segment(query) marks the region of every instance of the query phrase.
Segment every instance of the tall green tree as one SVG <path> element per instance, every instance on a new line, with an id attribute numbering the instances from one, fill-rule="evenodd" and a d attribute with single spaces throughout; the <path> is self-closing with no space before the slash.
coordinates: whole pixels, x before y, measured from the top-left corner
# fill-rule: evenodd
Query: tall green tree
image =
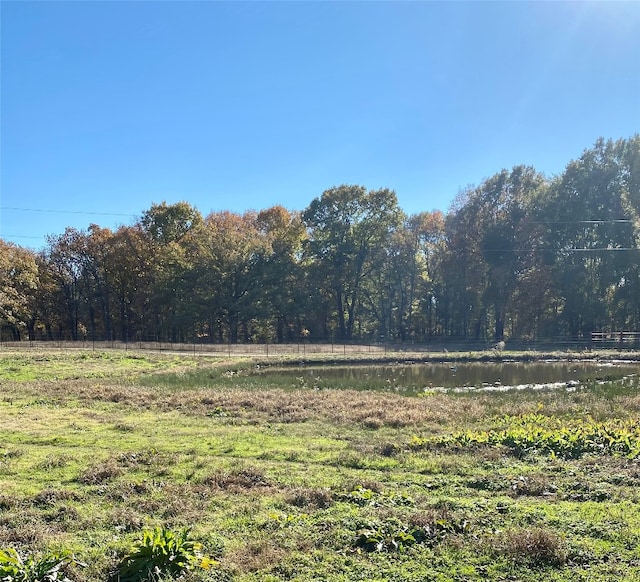
<path id="1" fill-rule="evenodd" d="M 577 159 L 569 163 L 562 175 L 553 182 L 545 201 L 549 245 L 553 250 L 553 275 L 560 303 L 557 313 L 572 337 L 588 337 L 593 330 L 630 327 L 636 329 L 640 323 L 639 300 L 640 295 L 638 237 L 638 209 L 640 205 L 640 137 L 636 136 L 629 140 L 607 141 L 600 139 Z"/>
<path id="2" fill-rule="evenodd" d="M 160 245 L 165 245 L 178 242 L 192 230 L 203 224 L 203 218 L 200 212 L 186 201 L 170 204 L 164 201 L 159 204 L 154 204 L 144 212 L 140 221 L 140 225 L 153 241 Z"/>
<path id="3" fill-rule="evenodd" d="M 261 288 L 263 297 L 262 317 L 275 320 L 275 339 L 279 343 L 299 338 L 302 331 L 306 312 L 312 307 L 308 301 L 308 292 L 302 258 L 303 245 L 307 238 L 307 233 L 299 212 L 291 212 L 281 206 L 274 206 L 258 213 L 256 220 L 260 236 L 264 238 L 266 244 L 262 272 Z"/>
<path id="4" fill-rule="evenodd" d="M 376 268 L 380 266 L 393 232 L 402 224 L 403 214 L 398 205 L 396 194 L 392 190 L 384 189 L 367 191 L 363 186 L 343 185 L 325 191 L 321 197 L 314 199 L 302 216 L 311 234 L 306 248 L 320 286 L 332 300 L 337 324 L 338 339 L 349 340 L 353 339 L 355 323 L 359 316 L 362 290 Z"/>
<path id="5" fill-rule="evenodd" d="M 193 237 L 203 228 L 204 220 L 200 212 L 190 204 L 184 201 L 173 204 L 162 203 L 153 205 L 143 213 L 139 226 L 144 234 L 152 254 L 146 271 L 152 280 L 151 293 L 147 300 L 148 304 L 145 317 L 148 329 L 155 337 L 176 341 L 193 335 L 197 320 L 194 298 L 191 294 L 191 282 L 188 274 L 193 268 L 198 259 L 198 255 L 193 253 Z M 137 254 L 141 257 L 145 254 L 144 241 L 130 238 L 128 244 L 133 244 L 139 250 Z"/>
<path id="6" fill-rule="evenodd" d="M 433 334 L 434 330 L 436 298 L 435 281 L 437 276 L 438 257 L 443 238 L 444 216 L 440 211 L 419 213 L 405 218 L 402 224 L 393 231 L 383 254 L 383 260 L 372 273 L 370 280 L 363 288 L 363 305 L 369 311 L 376 326 L 376 336 L 390 339 L 419 341 Z"/>
<path id="7" fill-rule="evenodd" d="M 531 208 L 539 190 L 545 186 L 545 178 L 529 166 L 516 166 L 511 171 L 505 170 L 484 181 L 481 185 L 466 192 L 459 207 L 448 221 L 448 233 L 451 269 L 455 271 L 455 284 L 459 287 L 457 299 L 462 303 L 463 317 L 475 318 L 473 335 L 478 338 L 482 337 L 488 325 L 492 326 L 494 340 L 504 340 L 507 316 L 512 304 L 513 297 L 523 274 L 537 259 L 533 243 L 538 227 L 531 219 Z M 465 320 L 463 327 L 466 334 L 470 320 Z"/>
<path id="8" fill-rule="evenodd" d="M 189 252 L 197 258 L 188 277 L 191 291 L 190 296 L 197 301 L 199 318 L 208 337 L 220 341 L 227 340 L 235 344 L 239 339 L 251 340 L 251 322 L 261 314 L 263 297 L 263 292 L 260 285 L 263 279 L 263 265 L 270 246 L 258 228 L 256 212 L 238 214 L 226 211 L 210 213 L 205 219 L 203 224 L 194 234 Z"/>

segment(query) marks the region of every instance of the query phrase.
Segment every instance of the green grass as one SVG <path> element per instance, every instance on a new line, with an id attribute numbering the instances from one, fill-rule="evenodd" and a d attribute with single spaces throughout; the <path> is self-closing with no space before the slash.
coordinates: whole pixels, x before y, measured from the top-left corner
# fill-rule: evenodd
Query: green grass
<path id="1" fill-rule="evenodd" d="M 106 582 L 145 530 L 161 527 L 177 531 L 191 527 L 190 534 L 218 564 L 209 570 L 188 572 L 187 580 L 412 581 L 513 580 L 640 580 L 640 469 L 636 439 L 640 402 L 638 379 L 610 391 L 598 384 L 573 393 L 558 390 L 471 394 L 426 394 L 420 398 L 352 390 L 322 390 L 285 384 L 276 376 L 255 373 L 265 362 L 186 356 L 86 352 L 0 352 L 0 546 L 38 557 L 69 552 L 78 559 L 63 566 L 70 579 L 80 582 Z"/>

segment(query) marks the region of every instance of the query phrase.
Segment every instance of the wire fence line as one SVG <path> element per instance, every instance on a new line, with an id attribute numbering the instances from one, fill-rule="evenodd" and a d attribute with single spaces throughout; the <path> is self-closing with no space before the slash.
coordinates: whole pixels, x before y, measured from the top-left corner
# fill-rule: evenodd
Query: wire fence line
<path id="1" fill-rule="evenodd" d="M 137 351 L 163 353 L 177 353 L 209 356 L 248 357 L 290 356 L 318 354 L 353 355 L 399 353 L 435 353 L 489 351 L 520 351 L 543 352 L 563 351 L 584 352 L 600 350 L 640 350 L 640 342 L 634 336 L 634 341 L 621 341 L 617 338 L 592 342 L 587 339 L 569 340 L 563 338 L 530 340 L 513 340 L 498 344 L 484 340 L 450 339 L 422 344 L 385 342 L 373 343 L 321 342 L 269 343 L 199 343 L 144 341 L 124 342 L 120 341 L 64 340 L 44 340 L 0 341 L 0 349 L 15 350 L 50 350 Z"/>
<path id="2" fill-rule="evenodd" d="M 385 345 L 363 344 L 331 343 L 326 344 L 301 342 L 297 343 L 275 344 L 258 343 L 252 344 L 230 344 L 160 342 L 138 341 L 134 342 L 81 340 L 75 341 L 42 340 L 32 341 L 0 341 L 0 348 L 10 349 L 41 350 L 51 349 L 70 350 L 87 350 L 104 351 L 108 350 L 127 351 L 143 351 L 163 353 L 169 352 L 199 355 L 238 356 L 266 356 L 318 354 L 342 354 L 385 353 L 388 349 Z"/>

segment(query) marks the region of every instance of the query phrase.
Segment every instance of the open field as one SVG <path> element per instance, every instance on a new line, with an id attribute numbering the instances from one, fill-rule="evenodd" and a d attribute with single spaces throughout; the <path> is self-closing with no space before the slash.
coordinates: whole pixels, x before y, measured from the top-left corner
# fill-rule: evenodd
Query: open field
<path id="1" fill-rule="evenodd" d="M 160 525 L 177 531 L 185 526 L 217 565 L 188 573 L 189 580 L 302 581 L 640 580 L 640 430 L 640 379 L 628 379 L 622 388 L 595 383 L 573 390 L 446 394 L 429 392 L 420 397 L 352 390 L 315 390 L 299 382 L 255 373 L 266 362 L 248 358 L 106 351 L 20 351 L 0 350 L 0 546 L 39 556 L 68 550 L 86 565 L 68 564 L 65 572 L 74 582 L 107 582 L 144 529 Z M 316 358 L 329 363 L 340 356 L 332 354 Z"/>

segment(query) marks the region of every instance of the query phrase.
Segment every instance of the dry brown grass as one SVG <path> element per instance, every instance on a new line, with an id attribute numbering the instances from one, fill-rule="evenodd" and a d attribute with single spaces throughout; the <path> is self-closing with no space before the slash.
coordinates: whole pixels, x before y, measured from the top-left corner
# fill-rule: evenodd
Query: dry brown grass
<path id="1" fill-rule="evenodd" d="M 509 492 L 512 496 L 550 496 L 554 494 L 557 489 L 546 474 L 541 473 L 537 474 L 533 473 L 528 475 L 522 475 L 512 480 L 510 485 Z"/>
<path id="2" fill-rule="evenodd" d="M 122 467 L 113 459 L 109 458 L 102 462 L 96 463 L 81 473 L 78 477 L 78 482 L 79 482 L 85 485 L 99 485 L 107 483 L 115 479 L 123 473 Z"/>
<path id="3" fill-rule="evenodd" d="M 499 539 L 493 541 L 496 543 L 495 548 L 498 552 L 506 555 L 519 562 L 526 562 L 530 567 L 561 566 L 566 562 L 567 555 L 563 540 L 553 531 L 541 528 L 531 528 L 533 529 L 517 530 L 503 533 Z"/>
<path id="4" fill-rule="evenodd" d="M 368 429 L 418 427 L 422 430 L 437 432 L 441 426 L 462 423 L 471 423 L 506 414 L 514 415 L 538 412 L 558 416 L 582 416 L 587 409 L 593 418 L 611 417 L 613 411 L 621 417 L 640 412 L 640 396 L 615 397 L 606 399 L 587 393 L 562 394 L 556 393 L 519 394 L 517 398 L 496 399 L 494 395 L 482 394 L 453 397 L 447 394 L 431 394 L 420 397 L 404 396 L 393 393 L 347 390 L 285 390 L 277 388 L 259 389 L 247 389 L 220 387 L 169 391 L 159 388 L 149 388 L 84 379 L 59 382 L 35 382 L 28 387 L 21 385 L 22 393 L 26 390 L 61 403 L 76 399 L 91 406 L 96 400 L 142 410 L 176 411 L 193 416 L 223 416 L 228 423 L 301 423 L 313 420 L 341 425 L 357 425 Z"/>
<path id="5" fill-rule="evenodd" d="M 32 501 L 33 505 L 43 507 L 48 506 L 52 506 L 62 501 L 77 501 L 81 499 L 81 496 L 78 492 L 66 489 L 47 488 L 32 497 Z"/>
<path id="6" fill-rule="evenodd" d="M 335 501 L 332 492 L 327 489 L 318 489 L 312 488 L 298 487 L 289 491 L 285 498 L 286 502 L 297 507 L 309 509 L 324 509 L 328 507 Z"/>
<path id="7" fill-rule="evenodd" d="M 54 523 L 49 523 L 45 522 L 42 515 L 33 511 L 23 509 L 19 512 L 10 512 L 0 516 L 0 543 L 2 546 L 25 547 L 35 547 L 42 544 L 44 540 L 59 532 L 60 528 Z"/>
<path id="8" fill-rule="evenodd" d="M 445 395 L 435 395 L 423 398 L 406 397 L 379 392 L 367 392 L 347 390 L 316 391 L 306 390 L 288 391 L 280 389 L 258 390 L 224 389 L 211 389 L 193 390 L 164 394 L 148 389 L 102 386 L 98 388 L 90 386 L 78 386 L 77 395 L 82 398 L 93 399 L 97 398 L 143 408 L 158 408 L 166 410 L 179 410 L 191 414 L 209 414 L 222 409 L 227 416 L 247 420 L 292 423 L 317 419 L 340 424 L 357 424 L 370 428 L 411 426 L 428 423 L 444 424 L 462 416 L 468 419 L 480 418 L 485 410 L 484 399 L 452 399 Z"/>
<path id="9" fill-rule="evenodd" d="M 250 542 L 238 549 L 229 553 L 226 557 L 226 562 L 232 570 L 237 570 L 245 572 L 254 572 L 260 570 L 267 570 L 273 567 L 282 561 L 287 556 L 287 551 L 278 545 L 275 540 L 258 540 Z"/>
<path id="10" fill-rule="evenodd" d="M 235 491 L 233 490 L 251 489 L 259 487 L 268 487 L 272 484 L 260 470 L 250 467 L 247 467 L 228 471 L 221 470 L 205 477 L 201 482 L 206 486 L 217 489 Z"/>

